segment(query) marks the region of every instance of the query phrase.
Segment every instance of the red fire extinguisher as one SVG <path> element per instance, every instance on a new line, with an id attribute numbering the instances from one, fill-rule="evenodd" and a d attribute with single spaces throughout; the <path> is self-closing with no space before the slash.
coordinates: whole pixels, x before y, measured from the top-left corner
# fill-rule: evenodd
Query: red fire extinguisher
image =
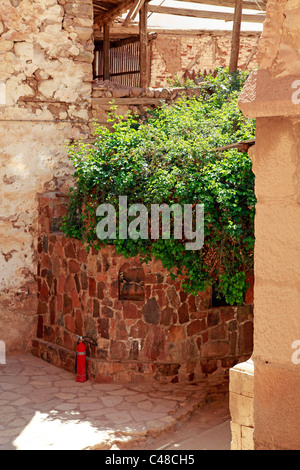
<path id="1" fill-rule="evenodd" d="M 97 346 L 97 342 L 92 338 L 88 337 L 80 337 L 78 338 L 76 354 L 75 367 L 75 373 L 77 374 L 76 381 L 76 382 L 80 382 L 82 383 L 87 381 L 87 377 L 86 356 L 86 347 L 84 343 L 86 342 L 92 345 Z"/>

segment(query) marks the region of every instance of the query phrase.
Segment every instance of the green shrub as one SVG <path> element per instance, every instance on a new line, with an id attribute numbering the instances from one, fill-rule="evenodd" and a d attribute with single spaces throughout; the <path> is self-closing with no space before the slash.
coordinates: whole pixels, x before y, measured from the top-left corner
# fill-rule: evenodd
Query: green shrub
<path id="1" fill-rule="evenodd" d="M 246 79 L 246 73 L 230 75 L 227 70 L 219 69 L 217 77 L 207 76 L 201 86 L 202 92 L 199 98 L 182 98 L 177 102 L 170 105 L 165 104 L 149 113 L 147 120 L 142 122 L 135 116 L 116 117 L 113 110 L 109 120 L 112 128 L 96 127 L 94 144 L 77 143 L 69 147 L 69 156 L 75 168 L 75 185 L 70 191 L 69 215 L 64 220 L 63 229 L 67 236 L 79 238 L 89 246 L 99 248 L 104 242 L 98 239 L 95 232 L 97 221 L 95 210 L 100 203 L 112 203 L 117 209 L 119 196 L 128 196 L 128 204 L 141 203 L 150 208 L 153 203 L 205 204 L 205 237 L 203 249 L 196 251 L 185 251 L 184 240 L 131 240 L 111 240 L 117 251 L 127 257 L 139 255 L 144 262 L 152 258 L 160 259 L 162 263 L 173 275 L 184 274 L 187 280 L 183 284 L 186 291 L 195 294 L 211 285 L 219 296 L 224 296 L 228 304 L 241 304 L 248 286 L 245 274 L 253 269 L 254 223 L 255 200 L 254 191 L 254 177 L 249 156 L 234 149 L 218 153 L 215 148 L 253 138 L 255 134 L 255 122 L 244 117 L 238 108 L 237 102 L 239 93 Z"/>

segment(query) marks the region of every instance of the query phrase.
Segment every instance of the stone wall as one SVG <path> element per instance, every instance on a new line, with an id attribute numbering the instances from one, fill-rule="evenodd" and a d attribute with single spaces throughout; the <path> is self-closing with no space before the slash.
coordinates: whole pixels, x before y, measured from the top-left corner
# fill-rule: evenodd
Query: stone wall
<path id="1" fill-rule="evenodd" d="M 155 380 L 162 382 L 194 381 L 212 374 L 221 381 L 228 379 L 228 371 L 231 366 L 249 357 L 252 351 L 253 322 L 252 305 L 248 304 L 238 307 L 212 307 L 212 294 L 210 290 L 197 296 L 188 295 L 181 288 L 180 280 L 173 281 L 159 260 L 141 265 L 138 259 L 126 259 L 116 254 L 112 245 L 102 249 L 98 254 L 94 251 L 88 253 L 80 241 L 67 238 L 57 230 L 60 218 L 64 210 L 65 198 L 56 192 L 43 194 L 39 198 L 40 234 L 38 248 L 38 287 L 37 336 L 33 341 L 32 353 L 43 359 L 73 372 L 77 335 L 94 337 L 99 345 L 89 347 L 88 373 L 90 379 L 102 382 L 125 382 Z"/>
<path id="2" fill-rule="evenodd" d="M 191 72 L 195 71 L 197 73 L 212 70 L 221 66 L 225 67 L 229 65 L 231 46 L 231 31 L 204 31 L 199 34 L 177 33 L 157 33 L 157 37 L 151 43 L 152 50 L 151 57 L 151 78 L 150 82 L 152 87 L 158 87 L 167 86 L 170 79 L 173 80 L 177 77 L 181 79 L 186 71 Z M 257 68 L 258 64 L 256 59 L 257 45 L 259 37 L 259 33 L 242 33 L 239 60 L 239 68 L 249 70 Z"/>
<path id="3" fill-rule="evenodd" d="M 89 133 L 89 123 L 85 122 L 91 117 L 91 92 L 93 49 L 93 13 L 92 0 L 0 0 L 0 79 L 1 85 L 0 120 L 1 145 L 0 180 L 1 195 L 0 234 L 1 239 L 0 260 L 0 338 L 6 342 L 8 352 L 15 350 L 27 350 L 36 325 L 36 290 L 37 202 L 36 193 L 42 191 L 63 188 L 72 170 L 68 163 L 64 146 L 68 139 L 83 137 Z"/>
<path id="4" fill-rule="evenodd" d="M 37 222 L 38 209 L 37 194 L 53 190 L 64 191 L 70 183 L 73 170 L 68 160 L 65 144 L 75 139 L 89 139 L 93 131 L 93 120 L 105 124 L 112 97 L 117 101 L 119 115 L 131 110 L 144 115 L 147 108 L 174 99 L 183 92 L 187 94 L 195 92 L 190 90 L 177 90 L 162 88 L 154 90 L 114 88 L 110 83 L 103 92 L 98 85 L 92 83 L 93 41 L 93 13 L 92 0 L 1 0 L 0 5 L 0 120 L 1 142 L 0 182 L 1 194 L 0 235 L 1 239 L 0 254 L 0 340 L 5 341 L 8 352 L 29 350 L 35 331 L 37 302 L 36 298 L 37 246 L 38 227 Z"/>
<path id="5" fill-rule="evenodd" d="M 92 103 L 92 114 L 94 119 L 99 123 L 106 124 L 107 122 L 108 114 L 111 110 L 112 104 L 117 105 L 116 114 L 124 116 L 129 112 L 143 117 L 147 115 L 147 110 L 160 106 L 163 102 L 170 103 L 175 101 L 182 96 L 189 97 L 193 96 L 198 97 L 201 95 L 201 86 L 191 87 L 171 87 L 149 88 L 133 87 L 123 86 L 108 80 L 93 80 Z"/>

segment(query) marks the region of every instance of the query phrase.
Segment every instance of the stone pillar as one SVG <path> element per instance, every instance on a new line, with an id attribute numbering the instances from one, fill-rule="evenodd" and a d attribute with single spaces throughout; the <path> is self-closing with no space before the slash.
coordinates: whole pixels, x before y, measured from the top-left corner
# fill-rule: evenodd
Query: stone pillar
<path id="1" fill-rule="evenodd" d="M 36 267 L 37 221 L 38 214 L 37 193 L 64 188 L 72 169 L 68 161 L 65 145 L 71 139 L 83 138 L 89 134 L 89 120 L 91 116 L 91 92 L 93 49 L 93 0 L 0 0 L 0 133 L 1 137 L 0 192 L 1 209 L 0 217 L 0 340 L 5 341 L 8 352 L 15 350 L 23 351 L 30 347 L 32 337 L 36 330 Z"/>
<path id="2" fill-rule="evenodd" d="M 254 327 L 254 398 L 253 402 L 254 416 L 254 449 L 300 449 L 300 434 L 299 430 L 300 414 L 300 368 L 295 341 L 300 340 L 300 205 L 300 51 L 298 46 L 300 39 L 300 3 L 290 0 L 268 0 L 267 16 L 261 41 L 259 55 L 260 69 L 250 77 L 240 97 L 240 107 L 245 116 L 257 119 L 256 145 L 251 153 L 256 181 L 257 208 L 255 225 L 256 245 L 255 250 Z M 238 371 L 230 375 L 232 379 Z M 231 390 L 235 389 L 232 383 Z M 240 410 L 242 414 L 243 403 Z"/>
<path id="3" fill-rule="evenodd" d="M 237 365 L 231 369 L 229 375 L 230 380 L 229 387 L 230 397 L 231 431 L 232 438 L 231 445 L 231 450 L 254 450 L 253 433 L 253 428 L 254 424 L 253 417 L 253 407 L 254 367 L 252 359 L 248 361 Z"/>

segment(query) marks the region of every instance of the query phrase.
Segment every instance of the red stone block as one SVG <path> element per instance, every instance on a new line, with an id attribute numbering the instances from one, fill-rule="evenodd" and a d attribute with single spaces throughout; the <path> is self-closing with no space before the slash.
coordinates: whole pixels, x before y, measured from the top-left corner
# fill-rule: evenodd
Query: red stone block
<path id="1" fill-rule="evenodd" d="M 41 284 L 40 295 L 40 300 L 44 302 L 48 302 L 49 294 L 49 290 L 45 280 L 43 280 Z"/>
<path id="2" fill-rule="evenodd" d="M 82 336 L 83 334 L 83 324 L 82 315 L 80 310 L 76 310 L 75 313 L 75 334 Z"/>
<path id="3" fill-rule="evenodd" d="M 203 345 L 204 344 L 208 342 L 208 331 L 204 331 L 201 336 L 202 340 Z"/>
<path id="4" fill-rule="evenodd" d="M 86 264 L 88 259 L 88 254 L 86 249 L 82 247 L 79 247 L 77 251 L 77 259 L 80 264 Z"/>
<path id="5" fill-rule="evenodd" d="M 99 301 L 97 299 L 93 299 L 93 317 L 99 317 L 100 313 Z"/>
<path id="6" fill-rule="evenodd" d="M 204 319 L 200 320 L 195 320 L 190 323 L 187 327 L 187 332 L 188 336 L 193 336 L 198 334 L 206 329 L 206 323 Z"/>
<path id="7" fill-rule="evenodd" d="M 58 238 L 56 241 L 56 253 L 57 255 L 61 260 L 64 256 L 64 251 L 60 240 Z"/>
<path id="8" fill-rule="evenodd" d="M 64 253 L 66 258 L 72 258 L 72 259 L 76 258 L 76 254 L 75 250 L 74 245 L 72 242 L 68 241 L 66 245 L 64 247 Z"/>
<path id="9" fill-rule="evenodd" d="M 229 343 L 226 341 L 215 341 L 213 342 L 209 342 L 205 344 L 202 346 L 201 357 L 204 358 L 222 358 L 228 355 L 229 355 Z"/>
<path id="10" fill-rule="evenodd" d="M 116 329 L 115 338 L 117 340 L 126 340 L 128 339 L 128 335 L 125 322 L 123 321 L 125 320 L 120 320 L 117 325 Z"/>
<path id="11" fill-rule="evenodd" d="M 97 285 L 97 298 L 101 300 L 105 299 L 104 298 L 105 292 L 105 288 L 106 286 L 104 282 L 98 282 Z"/>
<path id="12" fill-rule="evenodd" d="M 162 310 L 160 324 L 167 326 L 169 326 L 172 322 L 173 324 L 173 318 L 174 312 L 172 308 L 168 307 L 166 307 L 166 308 Z"/>
<path id="13" fill-rule="evenodd" d="M 125 342 L 121 341 L 119 341 L 111 340 L 110 351 L 110 355 L 111 359 L 122 360 L 127 359 L 127 353 L 126 346 Z"/>
<path id="14" fill-rule="evenodd" d="M 70 260 L 69 263 L 69 269 L 70 273 L 79 273 L 80 271 L 80 266 L 78 262 L 74 260 Z"/>
<path id="15" fill-rule="evenodd" d="M 71 296 L 72 300 L 73 308 L 81 308 L 81 302 L 78 294 L 77 289 L 73 289 L 71 292 Z"/>
<path id="16" fill-rule="evenodd" d="M 254 302 L 254 275 L 249 273 L 248 273 L 246 277 L 246 280 L 250 285 L 249 289 L 246 291 L 245 296 L 245 302 L 249 304 L 253 304 Z"/>
<path id="17" fill-rule="evenodd" d="M 47 254 L 43 253 L 42 255 L 41 262 L 41 269 L 51 269 L 51 262 L 50 258 Z"/>
<path id="18" fill-rule="evenodd" d="M 99 373 L 100 374 L 96 374 L 94 377 L 95 382 L 100 383 L 106 383 L 110 384 L 113 383 L 113 378 L 114 377 L 103 374 Z"/>
<path id="19" fill-rule="evenodd" d="M 60 311 L 62 311 L 63 305 L 63 295 L 58 293 L 57 296 L 57 309 L 58 313 Z"/>
<path id="20" fill-rule="evenodd" d="M 239 327 L 238 349 L 239 354 L 251 354 L 253 351 L 253 322 L 251 321 L 247 321 Z"/>
<path id="21" fill-rule="evenodd" d="M 220 340 L 227 339 L 227 329 L 224 324 L 221 324 L 217 326 L 210 329 L 209 332 L 209 336 L 210 340 Z"/>
<path id="22" fill-rule="evenodd" d="M 152 291 L 153 286 L 151 285 L 146 285 L 144 288 L 145 298 L 147 299 L 152 297 L 153 296 Z"/>
<path id="23" fill-rule="evenodd" d="M 221 307 L 220 310 L 220 321 L 223 323 L 227 322 L 235 318 L 235 311 L 234 307 Z"/>
<path id="24" fill-rule="evenodd" d="M 169 286 L 167 289 L 167 295 L 173 308 L 178 309 L 181 303 L 181 302 L 174 286 Z"/>
<path id="25" fill-rule="evenodd" d="M 96 297 L 96 282 L 94 278 L 93 277 L 89 277 L 89 295 L 92 297 Z"/>
<path id="26" fill-rule="evenodd" d="M 220 320 L 220 314 L 219 310 L 215 309 L 213 309 L 208 313 L 207 320 L 207 326 L 210 327 L 218 325 L 218 324 Z"/>
<path id="27" fill-rule="evenodd" d="M 64 315 L 71 314 L 72 312 L 72 300 L 70 296 L 66 294 L 64 294 L 63 297 L 63 313 Z"/>
<path id="28" fill-rule="evenodd" d="M 76 286 L 74 278 L 72 274 L 68 274 L 68 276 L 67 276 L 64 288 L 65 293 L 69 294 L 74 290 L 76 290 Z"/>
<path id="29" fill-rule="evenodd" d="M 73 317 L 70 315 L 66 315 L 65 318 L 65 328 L 72 333 L 75 333 L 75 325 Z"/>
<path id="30" fill-rule="evenodd" d="M 114 316 L 114 313 L 112 309 L 106 306 L 103 306 L 101 312 L 104 317 L 111 318 Z"/>
<path id="31" fill-rule="evenodd" d="M 67 349 L 73 349 L 73 340 L 70 334 L 66 331 L 64 331 L 63 344 L 63 346 Z"/>
<path id="32" fill-rule="evenodd" d="M 198 311 L 203 310 L 205 310 L 211 308 L 212 304 L 212 287 L 209 287 L 206 291 L 198 293 L 195 299 L 196 305 Z"/>
<path id="33" fill-rule="evenodd" d="M 44 302 L 42 302 L 39 298 L 38 302 L 37 313 L 38 315 L 42 315 L 48 312 L 48 304 Z"/>
<path id="34" fill-rule="evenodd" d="M 37 334 L 37 338 L 43 338 L 44 326 L 44 316 L 40 315 L 38 317 Z"/>
<path id="35" fill-rule="evenodd" d="M 185 302 L 187 300 L 188 296 L 188 294 L 182 290 L 180 290 L 180 298 L 182 302 Z"/>
<path id="36" fill-rule="evenodd" d="M 188 308 L 190 314 L 195 312 L 197 311 L 196 302 L 195 296 L 191 295 L 189 295 L 187 300 Z"/>
<path id="37" fill-rule="evenodd" d="M 51 325 L 55 324 L 56 318 L 56 296 L 53 296 L 50 301 L 50 323 Z"/>
<path id="38" fill-rule="evenodd" d="M 110 337 L 109 332 L 109 324 L 110 320 L 107 318 L 101 318 L 99 319 L 98 320 L 98 331 L 101 337 L 107 339 L 111 338 Z"/>
<path id="39" fill-rule="evenodd" d="M 145 276 L 145 284 L 155 284 L 157 283 L 157 279 L 155 274 L 149 273 L 148 272 Z"/>
<path id="40" fill-rule="evenodd" d="M 44 325 L 44 331 L 43 336 L 44 340 L 49 342 L 51 343 L 55 343 L 56 336 L 53 328 L 49 326 Z"/>
<path id="41" fill-rule="evenodd" d="M 172 325 L 169 331 L 168 342 L 175 343 L 176 343 L 179 341 L 185 340 L 187 336 L 186 335 L 185 327 L 177 325 Z"/>
<path id="42" fill-rule="evenodd" d="M 202 360 L 201 363 L 202 372 L 207 375 L 211 374 L 217 370 L 218 368 L 217 361 L 215 360 Z"/>
<path id="43" fill-rule="evenodd" d="M 165 333 L 163 328 L 159 326 L 155 326 L 150 329 L 146 338 L 145 344 L 143 350 L 143 355 L 151 361 L 164 360 L 166 356 L 166 340 Z"/>
<path id="44" fill-rule="evenodd" d="M 74 276 L 75 286 L 76 284 L 76 290 L 78 294 L 80 293 L 81 289 L 79 278 L 79 273 L 76 273 Z"/>
<path id="45" fill-rule="evenodd" d="M 181 324 L 189 322 L 190 318 L 189 319 L 189 314 L 188 307 L 186 303 L 183 303 L 178 310 L 178 313 L 179 323 L 181 323 Z"/>
<path id="46" fill-rule="evenodd" d="M 169 303 L 168 298 L 164 291 L 163 290 L 159 291 L 158 292 L 155 288 L 153 291 L 154 294 L 156 294 L 158 303 L 160 308 L 168 307 Z"/>
<path id="47" fill-rule="evenodd" d="M 141 318 L 141 313 L 135 304 L 131 301 L 123 301 L 123 318 L 126 319 L 134 319 Z"/>
<path id="48" fill-rule="evenodd" d="M 86 272 L 85 271 L 81 271 L 80 275 L 81 285 L 81 289 L 85 291 L 88 289 L 88 277 Z"/>
<path id="49" fill-rule="evenodd" d="M 135 338 L 145 338 L 149 329 L 149 325 L 148 325 L 141 320 L 139 320 L 131 327 L 130 332 L 130 337 Z"/>
<path id="50" fill-rule="evenodd" d="M 57 278 L 59 278 L 61 273 L 61 265 L 60 260 L 57 256 L 52 259 L 52 271 L 53 275 Z"/>

